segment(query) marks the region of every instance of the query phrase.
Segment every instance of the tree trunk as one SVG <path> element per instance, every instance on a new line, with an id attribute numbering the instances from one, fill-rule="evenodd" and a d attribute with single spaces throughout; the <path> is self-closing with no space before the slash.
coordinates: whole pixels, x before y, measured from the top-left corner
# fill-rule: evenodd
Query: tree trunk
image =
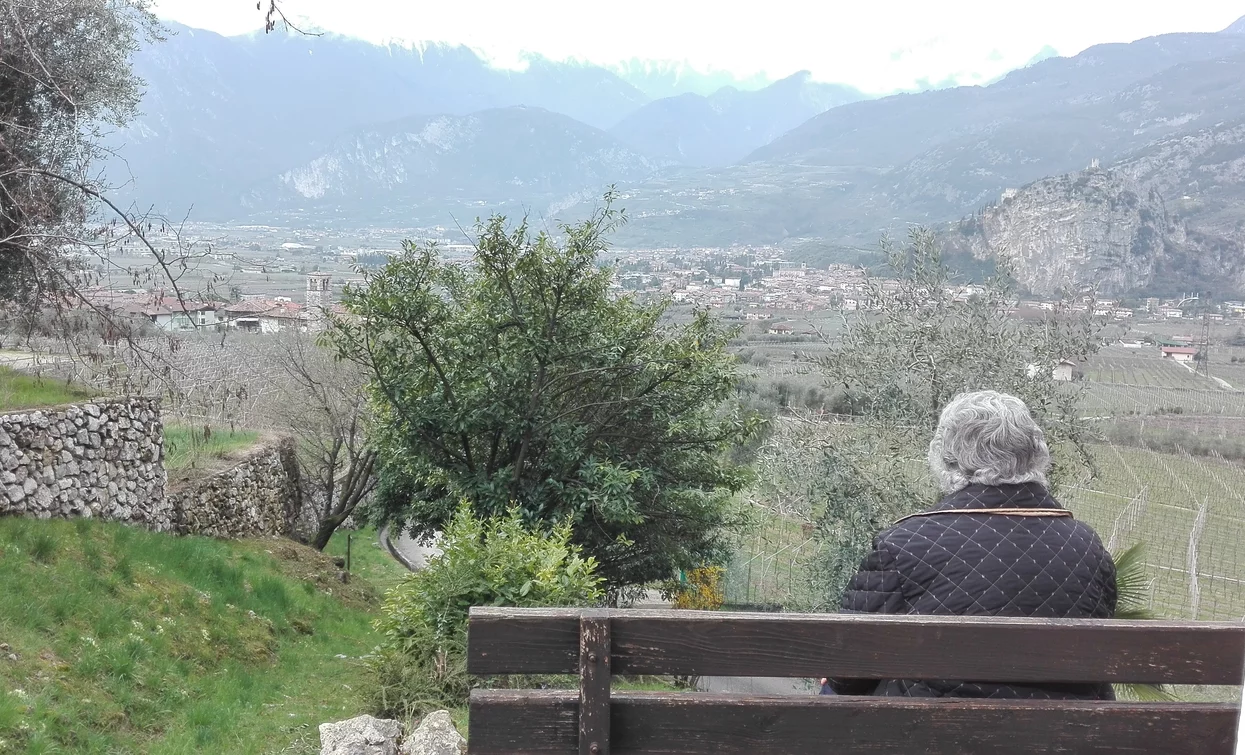
<path id="1" fill-rule="evenodd" d="M 340 514 L 326 517 L 322 519 L 315 534 L 310 540 L 309 545 L 317 550 L 321 551 L 326 547 L 335 531 L 348 516 L 351 512 L 347 511 Z"/>

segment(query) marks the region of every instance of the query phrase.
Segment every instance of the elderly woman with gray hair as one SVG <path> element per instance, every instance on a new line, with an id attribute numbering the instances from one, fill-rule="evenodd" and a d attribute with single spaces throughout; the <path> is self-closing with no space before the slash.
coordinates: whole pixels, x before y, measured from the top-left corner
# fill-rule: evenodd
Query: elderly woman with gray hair
<path id="1" fill-rule="evenodd" d="M 945 495 L 935 509 L 906 517 L 876 536 L 872 549 L 842 597 L 842 611 L 902 614 L 1063 618 L 1112 618 L 1117 596 L 1114 562 L 1093 529 L 1075 519 L 1049 493 L 1045 479 L 1051 458 L 1042 432 L 1021 400 L 992 390 L 959 395 L 945 407 L 929 449 L 929 464 Z M 975 681 L 925 680 L 830 680 L 827 684 L 835 693 L 922 697 L 1113 699 L 1110 685 L 1078 684 L 1017 685 Z"/>

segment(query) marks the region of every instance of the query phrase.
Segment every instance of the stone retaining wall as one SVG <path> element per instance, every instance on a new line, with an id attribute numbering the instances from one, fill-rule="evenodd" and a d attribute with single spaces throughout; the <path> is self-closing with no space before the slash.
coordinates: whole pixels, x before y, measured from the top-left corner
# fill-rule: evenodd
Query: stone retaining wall
<path id="1" fill-rule="evenodd" d="M 40 518 L 63 517 L 89 517 L 130 522 L 159 531 L 171 529 L 170 509 L 165 494 L 166 477 L 162 459 L 163 430 L 157 401 L 141 398 L 126 398 L 41 410 L 33 410 L 0 416 L 0 514 L 21 514 Z"/>
<path id="2" fill-rule="evenodd" d="M 256 535 L 290 535 L 302 502 L 293 439 L 279 438 L 219 463 L 221 470 L 169 486 L 164 461 L 164 432 L 157 399 L 127 398 L 0 415 L 0 515 L 22 515 L 40 518 L 95 518 L 130 523 L 158 531 L 224 537 Z"/>
<path id="3" fill-rule="evenodd" d="M 263 445 L 247 453 L 228 468 L 206 477 L 173 486 L 168 495 L 173 513 L 173 531 L 179 534 L 195 534 L 219 537 L 237 537 L 249 535 L 290 535 L 301 504 L 298 470 L 294 454 L 294 440 L 283 438 L 274 443 Z"/>

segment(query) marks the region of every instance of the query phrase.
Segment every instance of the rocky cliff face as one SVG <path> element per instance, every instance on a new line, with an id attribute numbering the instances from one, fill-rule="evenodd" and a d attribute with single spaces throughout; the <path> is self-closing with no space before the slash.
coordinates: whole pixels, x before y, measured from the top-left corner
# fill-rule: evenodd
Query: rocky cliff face
<path id="1" fill-rule="evenodd" d="M 974 216 L 964 219 L 946 237 L 949 251 L 984 259 L 996 254 L 1014 260 L 1020 282 L 1036 293 L 1050 294 L 1062 286 L 1098 285 L 1106 293 L 1136 292 L 1175 293 L 1184 290 L 1235 292 L 1245 288 L 1245 122 L 1225 123 L 1152 143 L 1106 169 L 1094 168 L 1037 181 L 1017 190 L 1009 190 Z"/>
<path id="2" fill-rule="evenodd" d="M 980 260 L 996 256 L 1013 260 L 1020 283 L 1036 293 L 1053 293 L 1065 284 L 1098 283 L 1104 291 L 1134 290 L 1149 284 L 1164 254 L 1166 245 L 1185 234 L 1179 221 L 1169 217 L 1161 194 L 1113 171 L 1093 169 L 1039 181 L 1018 191 L 1007 191 L 1000 201 L 959 225 L 960 239 L 951 242 L 958 251 L 967 251 Z"/>

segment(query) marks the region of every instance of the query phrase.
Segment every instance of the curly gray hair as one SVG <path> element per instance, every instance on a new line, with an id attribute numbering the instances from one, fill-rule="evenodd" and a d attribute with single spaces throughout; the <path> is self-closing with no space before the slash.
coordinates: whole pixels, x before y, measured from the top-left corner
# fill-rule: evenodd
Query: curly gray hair
<path id="1" fill-rule="evenodd" d="M 997 485 L 1036 482 L 1047 485 L 1046 472 L 1050 465 L 1050 454 L 1041 429 L 1034 420 L 1024 402 L 1013 396 L 993 391 L 980 391 L 957 395 L 942 411 L 939 424 L 929 447 L 928 459 L 931 470 L 945 493 L 955 492 L 971 484 Z"/>

